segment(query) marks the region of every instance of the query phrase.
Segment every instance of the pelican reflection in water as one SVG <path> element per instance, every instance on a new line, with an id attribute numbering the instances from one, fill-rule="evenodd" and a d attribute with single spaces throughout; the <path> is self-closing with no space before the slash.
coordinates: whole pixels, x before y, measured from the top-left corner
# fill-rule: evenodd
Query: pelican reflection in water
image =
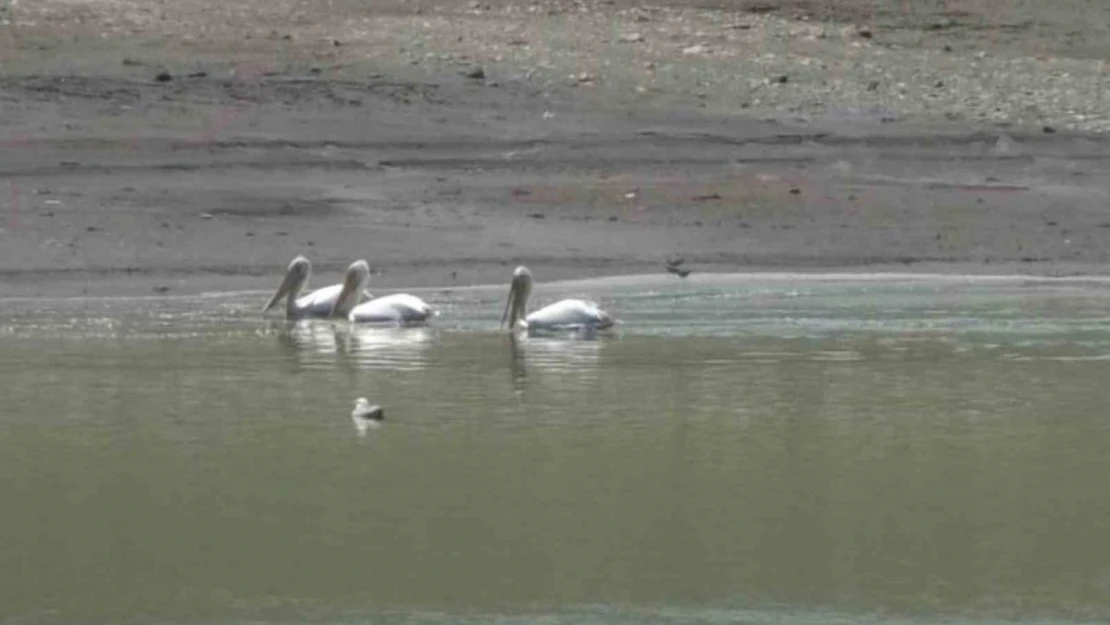
<path id="1" fill-rule="evenodd" d="M 531 273 L 525 266 L 519 266 L 514 271 L 506 304 L 500 323 L 504 325 L 507 320 L 510 333 L 519 330 L 532 334 L 539 332 L 551 332 L 571 330 L 589 332 L 611 328 L 616 322 L 609 313 L 600 309 L 596 303 L 578 299 L 564 299 L 527 314 L 527 305 L 531 292 L 533 281 Z"/>
<path id="2" fill-rule="evenodd" d="M 275 328 L 279 344 L 302 364 L 329 367 L 341 366 L 357 369 L 370 369 L 417 370 L 425 367 L 429 359 L 427 353 L 435 337 L 435 331 L 426 327 L 403 328 L 353 324 L 319 323 L 309 319 L 301 319 Z"/>
<path id="3" fill-rule="evenodd" d="M 417 370 L 425 367 L 428 360 L 427 353 L 435 337 L 435 333 L 427 327 L 383 327 L 368 325 L 351 324 L 350 326 L 339 330 L 340 339 L 345 347 L 344 352 L 359 369 L 369 369 Z"/>
<path id="4" fill-rule="evenodd" d="M 346 349 L 336 325 L 325 323 L 319 323 L 311 319 L 274 321 L 269 326 L 277 340 L 280 347 L 289 357 L 302 365 L 329 368 L 346 357 L 342 352 Z"/>
<path id="5" fill-rule="evenodd" d="M 512 379 L 515 388 L 519 391 L 531 372 L 548 372 L 559 373 L 552 379 L 566 381 L 570 378 L 580 378 L 577 374 L 593 377 L 600 366 L 602 352 L 610 338 L 586 337 L 559 338 L 551 337 L 530 337 L 526 340 L 511 332 L 508 337 L 510 345 Z"/>

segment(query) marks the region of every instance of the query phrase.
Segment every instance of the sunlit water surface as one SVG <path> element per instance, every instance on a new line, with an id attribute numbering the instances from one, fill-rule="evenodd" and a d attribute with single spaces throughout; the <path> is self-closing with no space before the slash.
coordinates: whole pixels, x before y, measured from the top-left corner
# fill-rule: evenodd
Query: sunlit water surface
<path id="1" fill-rule="evenodd" d="M 570 337 L 512 341 L 497 328 L 504 287 L 418 292 L 443 312 L 428 328 L 391 330 L 324 322 L 289 324 L 257 314 L 266 294 L 217 294 L 198 298 L 5 300 L 0 318 L 0 520 L 0 618 L 21 622 L 282 622 L 714 623 L 1105 622 L 1110 612 L 1110 285 L 1102 282 L 879 276 L 695 276 L 537 285 L 536 304 L 566 295 L 590 295 L 624 321 L 615 333 L 588 340 Z M 386 423 L 361 435 L 348 415 L 358 395 L 385 407 Z"/>

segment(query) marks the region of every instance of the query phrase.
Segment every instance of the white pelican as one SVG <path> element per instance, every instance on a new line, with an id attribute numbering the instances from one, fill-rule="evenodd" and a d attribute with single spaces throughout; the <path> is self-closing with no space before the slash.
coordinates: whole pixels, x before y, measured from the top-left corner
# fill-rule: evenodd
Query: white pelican
<path id="1" fill-rule="evenodd" d="M 409 294 L 400 293 L 376 298 L 368 294 L 369 300 L 355 306 L 347 314 L 349 321 L 357 323 L 388 323 L 401 325 L 418 324 L 422 323 L 435 314 L 434 310 L 422 299 Z"/>
<path id="2" fill-rule="evenodd" d="M 343 285 L 335 285 L 341 288 L 335 298 L 334 307 L 328 316 L 341 318 L 345 317 L 351 322 L 374 323 L 387 323 L 403 325 L 422 323 L 435 313 L 433 309 L 421 299 L 409 294 L 394 294 L 376 298 L 364 289 L 370 278 L 369 264 L 363 259 L 358 259 L 348 267 Z M 368 300 L 359 304 L 361 298 Z"/>
<path id="3" fill-rule="evenodd" d="M 578 299 L 564 299 L 528 314 L 526 308 L 532 285 L 532 275 L 526 267 L 520 266 L 514 270 L 507 302 L 501 320 L 501 325 L 507 321 L 510 331 L 517 328 L 529 331 L 538 330 L 596 330 L 608 328 L 614 325 L 614 319 L 594 303 Z"/>
<path id="4" fill-rule="evenodd" d="M 355 407 L 351 414 L 352 421 L 354 424 L 359 435 L 365 435 L 368 429 L 380 427 L 381 423 L 385 419 L 383 409 L 377 405 L 370 405 L 367 399 L 363 397 L 359 397 L 355 403 Z"/>
<path id="5" fill-rule="evenodd" d="M 370 296 L 362 290 L 369 277 L 369 267 L 365 260 L 356 261 L 349 266 L 343 282 L 318 289 L 303 296 L 299 295 L 311 276 L 311 262 L 301 254 L 291 261 L 281 284 L 263 309 L 264 313 L 270 310 L 284 297 L 286 298 L 286 315 L 288 319 L 339 317 L 345 317 L 357 305 L 360 298 Z"/>

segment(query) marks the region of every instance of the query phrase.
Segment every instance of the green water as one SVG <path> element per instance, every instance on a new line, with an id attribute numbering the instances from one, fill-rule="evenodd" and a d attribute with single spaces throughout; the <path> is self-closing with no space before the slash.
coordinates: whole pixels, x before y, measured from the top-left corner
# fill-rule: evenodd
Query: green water
<path id="1" fill-rule="evenodd" d="M 311 622 L 730 623 L 1105 621 L 1110 615 L 1110 285 L 1009 280 L 747 277 L 713 280 L 652 279 L 537 286 L 535 298 L 591 294 L 624 321 L 616 333 L 593 340 L 530 338 L 516 343 L 496 329 L 504 288 L 419 292 L 443 312 L 425 329 L 383 330 L 320 322 L 293 324 L 259 318 L 263 293 L 137 300 L 4 300 L 0 320 L 0 619 L 15 622 Z M 386 408 L 385 425 L 360 435 L 348 415 L 358 395 Z"/>

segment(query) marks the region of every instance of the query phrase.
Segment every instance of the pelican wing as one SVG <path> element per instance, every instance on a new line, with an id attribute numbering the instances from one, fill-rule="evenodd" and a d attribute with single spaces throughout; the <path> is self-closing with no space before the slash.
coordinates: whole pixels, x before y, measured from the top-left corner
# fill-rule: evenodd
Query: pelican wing
<path id="1" fill-rule="evenodd" d="M 551 329 L 560 328 L 574 328 L 579 327 L 604 328 L 612 325 L 612 318 L 594 303 L 576 299 L 564 299 L 527 315 L 526 320 L 529 328 L 547 328 Z"/>
<path id="2" fill-rule="evenodd" d="M 431 307 L 420 298 L 407 294 L 401 293 L 375 298 L 356 306 L 350 313 L 348 317 L 351 322 L 376 323 L 399 323 L 404 324 L 425 322 L 433 313 Z"/>

